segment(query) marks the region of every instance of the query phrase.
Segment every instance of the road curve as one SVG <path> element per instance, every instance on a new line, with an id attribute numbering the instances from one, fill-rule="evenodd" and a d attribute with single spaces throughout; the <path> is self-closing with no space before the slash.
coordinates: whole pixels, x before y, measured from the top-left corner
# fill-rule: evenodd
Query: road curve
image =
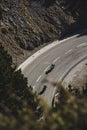
<path id="1" fill-rule="evenodd" d="M 60 42 L 58 41 L 53 42 L 53 43 L 39 51 L 31 57 L 21 65 L 20 65 L 18 69 L 21 69 L 24 76 L 28 78 L 28 84 L 29 86 L 32 85 L 34 90 L 38 92 L 42 89 L 44 84 L 48 85 L 42 96 L 46 101 L 49 105 L 51 105 L 53 96 L 55 91 L 55 89 L 51 84 L 47 83 L 42 83 L 43 79 L 47 78 L 51 80 L 52 81 L 56 81 L 63 80 L 66 76 L 72 69 L 73 68 L 80 63 L 85 59 L 87 59 L 87 35 L 79 36 L 76 35 L 71 38 L 69 38 Z M 52 63 L 55 64 L 55 68 L 47 75 L 46 76 L 45 72 L 49 67 Z"/>

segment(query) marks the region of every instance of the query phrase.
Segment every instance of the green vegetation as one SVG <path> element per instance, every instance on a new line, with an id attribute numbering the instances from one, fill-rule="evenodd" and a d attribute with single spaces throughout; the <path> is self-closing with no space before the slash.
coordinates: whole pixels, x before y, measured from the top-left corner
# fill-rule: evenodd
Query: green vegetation
<path id="1" fill-rule="evenodd" d="M 5 130 L 14 129 L 18 129 L 26 126 L 27 125 L 28 125 L 27 121 L 30 121 L 30 126 L 29 124 L 28 128 L 32 126 L 33 128 L 33 121 L 36 120 L 36 116 L 37 117 L 35 113 L 36 107 L 38 104 L 38 102 L 32 92 L 28 89 L 27 84 L 27 79 L 22 75 L 20 69 L 19 71 L 15 71 L 15 66 L 13 69 L 12 64 L 12 60 L 10 56 L 11 55 L 8 55 L 6 51 L 5 52 L 2 46 L 0 46 L 0 129 L 7 129 Z"/>

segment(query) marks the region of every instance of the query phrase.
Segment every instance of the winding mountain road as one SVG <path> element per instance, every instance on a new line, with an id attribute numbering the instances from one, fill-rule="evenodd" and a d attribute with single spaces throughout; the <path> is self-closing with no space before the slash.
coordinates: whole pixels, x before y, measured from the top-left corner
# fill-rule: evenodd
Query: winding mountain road
<path id="1" fill-rule="evenodd" d="M 63 81 L 65 78 L 70 72 L 76 66 L 84 60 L 86 60 L 87 58 L 87 36 L 85 35 L 80 36 L 76 35 L 74 36 L 61 41 L 56 41 L 44 48 L 37 52 L 37 53 L 33 55 L 17 68 L 20 69 L 21 69 L 24 76 L 28 78 L 28 85 L 33 87 L 34 91 L 40 92 L 43 88 L 44 85 L 47 85 L 47 87 L 43 94 L 41 95 L 46 101 L 50 106 L 52 104 L 52 100 L 55 92 L 55 89 L 51 84 L 42 82 L 45 78 L 49 79 L 49 80 L 57 82 L 59 81 Z M 49 70 L 49 68 L 51 64 L 55 64 L 55 66 L 53 70 L 48 74 L 46 75 L 45 73 L 48 68 Z"/>

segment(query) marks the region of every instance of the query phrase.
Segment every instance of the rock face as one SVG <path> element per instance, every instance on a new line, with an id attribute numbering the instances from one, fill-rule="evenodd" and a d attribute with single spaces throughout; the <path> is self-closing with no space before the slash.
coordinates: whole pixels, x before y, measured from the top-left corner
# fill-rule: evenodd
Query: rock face
<path id="1" fill-rule="evenodd" d="M 33 50 L 44 43 L 46 43 L 55 39 L 57 39 L 61 37 L 62 32 L 63 32 L 71 25 L 75 23 L 74 17 L 73 17 L 72 13 L 71 13 L 66 10 L 71 7 L 69 6 L 73 4 L 72 3 L 71 1 L 69 5 L 69 0 L 45 0 L 41 1 L 43 0 L 0 0 L 0 44 L 2 44 L 8 51 L 12 56 L 15 63 L 26 57 L 27 53 Z M 76 0 L 72 0 L 74 1 Z"/>

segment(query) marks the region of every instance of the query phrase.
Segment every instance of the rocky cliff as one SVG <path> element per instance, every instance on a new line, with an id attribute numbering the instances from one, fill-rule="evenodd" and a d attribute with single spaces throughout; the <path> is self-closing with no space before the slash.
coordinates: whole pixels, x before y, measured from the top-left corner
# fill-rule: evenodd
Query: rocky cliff
<path id="1" fill-rule="evenodd" d="M 32 52 L 39 47 L 44 45 L 44 43 L 47 43 L 56 39 L 59 39 L 64 32 L 72 25 L 76 23 L 78 16 L 78 9 L 80 5 L 80 0 L 77 0 L 77 2 L 74 0 L 71 2 L 68 0 L 0 0 L 0 44 L 2 44 L 12 57 L 13 58 L 13 62 L 19 64 L 25 58 L 30 55 L 31 55 Z M 77 11 L 72 11 L 75 10 Z"/>

